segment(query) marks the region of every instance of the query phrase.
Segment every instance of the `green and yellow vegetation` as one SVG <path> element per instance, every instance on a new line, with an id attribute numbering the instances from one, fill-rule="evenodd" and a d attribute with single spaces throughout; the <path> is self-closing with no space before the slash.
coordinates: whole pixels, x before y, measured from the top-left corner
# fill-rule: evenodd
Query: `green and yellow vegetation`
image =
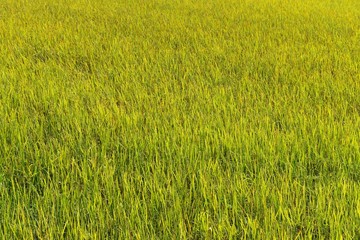
<path id="1" fill-rule="evenodd" d="M 347 239 L 360 239 L 360 0 L 59 0 L 0 0 L 0 234 L 3 239 Z"/>

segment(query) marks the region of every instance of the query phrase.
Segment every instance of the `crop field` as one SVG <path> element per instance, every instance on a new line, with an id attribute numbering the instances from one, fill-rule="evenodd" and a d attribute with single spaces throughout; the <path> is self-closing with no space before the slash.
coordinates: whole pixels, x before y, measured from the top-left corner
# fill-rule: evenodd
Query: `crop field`
<path id="1" fill-rule="evenodd" d="M 0 0 L 0 239 L 360 239 L 360 0 L 120 0 Z"/>

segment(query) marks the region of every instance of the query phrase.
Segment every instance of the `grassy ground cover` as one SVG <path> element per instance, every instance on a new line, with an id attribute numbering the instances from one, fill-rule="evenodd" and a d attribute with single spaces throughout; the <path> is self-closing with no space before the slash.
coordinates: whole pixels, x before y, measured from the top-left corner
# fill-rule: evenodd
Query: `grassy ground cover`
<path id="1" fill-rule="evenodd" d="M 0 234 L 3 239 L 292 239 L 360 239 L 360 2 L 356 0 L 210 0 L 151 0 L 147 1 L 85 0 L 54 1 L 46 0 L 0 0 Z"/>

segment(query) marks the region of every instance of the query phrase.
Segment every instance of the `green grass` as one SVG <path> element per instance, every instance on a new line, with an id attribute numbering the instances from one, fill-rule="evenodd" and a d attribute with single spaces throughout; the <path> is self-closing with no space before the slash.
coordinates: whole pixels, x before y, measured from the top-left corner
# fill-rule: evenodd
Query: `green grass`
<path id="1" fill-rule="evenodd" d="M 0 0 L 0 236 L 4 239 L 349 239 L 360 239 L 360 2 L 356 0 L 198 0 L 127 0 L 58 0 Z"/>

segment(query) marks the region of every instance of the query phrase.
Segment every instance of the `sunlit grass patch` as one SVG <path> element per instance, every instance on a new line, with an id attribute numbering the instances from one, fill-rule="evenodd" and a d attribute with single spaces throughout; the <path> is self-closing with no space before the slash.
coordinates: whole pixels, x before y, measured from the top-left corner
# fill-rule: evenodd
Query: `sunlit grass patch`
<path id="1" fill-rule="evenodd" d="M 281 239 L 312 238 L 319 239 L 358 238 L 360 219 L 359 163 L 360 157 L 360 73 L 359 68 L 360 58 L 360 5 L 356 0 L 314 1 L 247 0 L 243 1 L 112 1 L 18 1 L 6 0 L 0 3 L 0 215 L 0 233 L 6 239 L 62 239 Z"/>

